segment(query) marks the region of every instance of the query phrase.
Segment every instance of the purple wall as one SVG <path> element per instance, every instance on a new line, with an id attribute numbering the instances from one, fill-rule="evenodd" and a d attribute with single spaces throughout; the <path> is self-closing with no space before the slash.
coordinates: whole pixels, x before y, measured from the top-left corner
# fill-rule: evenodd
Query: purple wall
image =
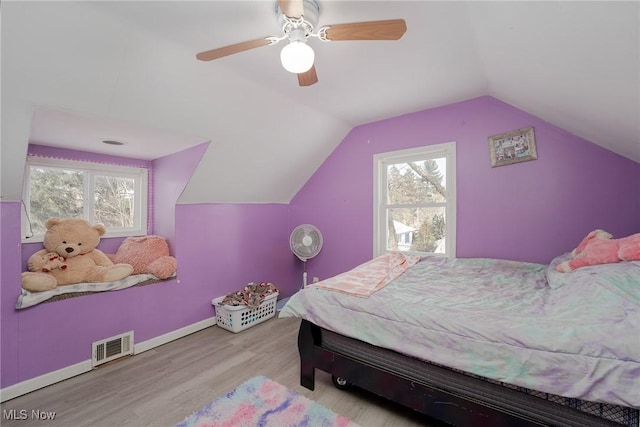
<path id="1" fill-rule="evenodd" d="M 1 242 L 0 267 L 0 388 L 20 381 L 17 369 L 19 354 L 18 344 L 20 337 L 20 332 L 18 326 L 18 319 L 14 308 L 17 297 L 20 293 L 21 255 L 21 238 L 20 234 L 21 202 L 0 202 L 0 238 Z"/>
<path id="2" fill-rule="evenodd" d="M 142 342 L 214 316 L 211 299 L 239 289 L 250 281 L 270 281 L 279 287 L 283 297 L 296 291 L 296 279 L 292 277 L 294 260 L 288 246 L 289 220 L 287 205 L 175 205 L 176 200 L 207 147 L 199 146 L 156 161 L 153 165 L 156 193 L 156 212 L 154 229 L 167 231 L 174 236 L 173 253 L 178 260 L 178 279 L 157 284 L 118 291 L 100 293 L 44 304 L 17 311 L 14 306 L 20 291 L 20 276 L 29 254 L 41 248 L 41 243 L 20 245 L 20 202 L 1 202 L 2 255 L 0 265 L 1 328 L 0 339 L 1 388 L 6 387 L 90 359 L 92 342 L 131 330 L 135 331 L 135 342 Z M 115 252 L 120 239 L 102 239 L 100 248 L 107 252 Z M 173 231 L 174 210 L 176 223 Z"/>
<path id="3" fill-rule="evenodd" d="M 202 145 L 153 162 L 156 214 L 153 228 L 172 238 L 172 249 L 178 261 L 178 279 L 159 284 L 68 299 L 17 311 L 13 308 L 20 291 L 20 274 L 24 267 L 23 253 L 32 249 L 20 245 L 20 202 L 0 202 L 1 247 L 0 266 L 0 358 L 1 388 L 90 359 L 91 342 L 134 329 L 136 342 L 144 341 L 213 316 L 210 300 L 239 288 L 251 281 L 270 281 L 280 288 L 282 297 L 293 294 L 301 284 L 301 263 L 289 252 L 288 235 L 298 223 L 318 224 L 324 235 L 325 246 L 319 256 L 308 262 L 309 277 L 334 275 L 372 258 L 372 204 L 373 154 L 388 151 L 451 141 L 457 141 L 458 221 L 458 256 L 484 256 L 547 262 L 555 255 L 571 249 L 590 230 L 601 227 L 621 237 L 640 230 L 640 165 L 616 155 L 490 97 L 482 98 L 365 125 L 353 129 L 289 204 L 199 204 L 175 206 L 175 202 L 205 150 Z M 530 125 L 534 126 L 540 160 L 496 168 L 489 167 L 487 136 Z M 118 247 L 107 238 L 100 247 L 109 253 Z"/>
<path id="4" fill-rule="evenodd" d="M 640 164 L 615 154 L 491 97 L 483 97 L 467 101 L 360 126 L 353 129 L 294 198 L 291 203 L 292 225 L 308 222 L 317 225 L 324 234 L 324 246 L 320 255 L 308 263 L 309 275 L 324 278 L 337 274 L 371 258 L 373 254 L 373 154 L 453 141 L 457 143 L 457 257 L 491 257 L 547 263 L 556 256 L 572 249 L 592 229 L 603 228 L 620 237 L 640 231 Z M 490 167 L 487 137 L 533 125 L 539 160 L 494 168 Z"/>
<path id="5" fill-rule="evenodd" d="M 175 242 L 175 204 L 184 189 L 197 165 L 209 146 L 208 142 L 171 155 L 152 161 L 152 178 L 154 185 L 159 191 L 154 192 L 153 205 L 153 216 L 154 220 L 153 233 L 165 237 L 173 250 Z"/>
<path id="6" fill-rule="evenodd" d="M 211 299 L 242 288 L 246 283 L 263 281 L 274 283 L 281 292 L 281 296 L 291 295 L 297 290 L 293 273 L 294 258 L 289 249 L 288 237 L 290 232 L 288 217 L 288 205 L 280 204 L 197 204 L 193 205 L 177 205 L 176 210 L 176 226 L 177 254 L 180 261 L 189 259 L 189 268 L 180 268 L 180 280 L 192 284 L 204 302 L 209 303 Z"/>
<path id="7" fill-rule="evenodd" d="M 187 316 L 179 321 L 172 319 L 165 321 L 164 315 L 172 307 L 171 300 L 182 292 L 175 279 L 159 284 L 113 292 L 99 293 L 37 306 L 21 310 L 15 310 L 14 305 L 20 292 L 20 273 L 26 269 L 26 261 L 32 253 L 42 248 L 42 243 L 20 244 L 20 203 L 2 202 L 2 245 L 3 251 L 1 293 L 2 300 L 2 329 L 0 346 L 2 350 L 1 369 L 1 387 L 5 387 L 91 358 L 91 342 L 134 329 L 136 342 L 143 341 L 203 319 Z M 72 159 L 141 167 L 151 167 L 151 162 L 147 161 L 73 151 L 35 145 L 29 145 L 29 154 L 59 158 Z M 109 254 L 116 251 L 122 239 L 101 239 L 99 248 Z M 192 170 L 188 170 L 183 185 L 188 181 Z M 7 253 L 6 248 L 16 247 L 16 251 Z M 161 166 L 158 174 L 163 175 Z"/>

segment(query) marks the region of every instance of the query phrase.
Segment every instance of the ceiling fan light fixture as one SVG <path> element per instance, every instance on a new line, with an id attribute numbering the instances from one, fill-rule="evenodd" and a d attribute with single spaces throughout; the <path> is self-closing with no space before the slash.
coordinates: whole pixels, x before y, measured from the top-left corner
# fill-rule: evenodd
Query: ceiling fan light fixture
<path id="1" fill-rule="evenodd" d="M 295 26 L 288 32 L 289 43 L 281 50 L 281 62 L 286 71 L 296 74 L 304 73 L 309 70 L 314 65 L 315 54 L 312 48 L 307 43 L 307 33 L 304 26 Z"/>
<path id="2" fill-rule="evenodd" d="M 303 73 L 309 70 L 314 65 L 315 54 L 312 48 L 303 41 L 292 41 L 281 50 L 281 62 L 283 67 L 289 72 L 297 74 Z"/>

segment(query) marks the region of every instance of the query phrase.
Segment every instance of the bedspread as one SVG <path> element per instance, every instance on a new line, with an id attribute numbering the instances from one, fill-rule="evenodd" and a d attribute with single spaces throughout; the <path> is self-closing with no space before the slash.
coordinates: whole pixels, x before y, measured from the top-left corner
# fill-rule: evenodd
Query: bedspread
<path id="1" fill-rule="evenodd" d="M 382 347 L 485 377 L 535 390 L 597 402 L 640 408 L 640 308 L 636 299 L 624 293 L 640 294 L 640 286 L 624 286 L 625 292 L 589 279 L 589 273 L 578 283 L 571 283 L 552 289 L 547 283 L 547 265 L 488 259 L 448 259 L 440 257 L 426 257 L 369 298 L 359 298 L 312 286 L 293 295 L 280 313 L 281 317 L 301 317 L 327 329 Z M 631 281 L 640 284 L 640 265 L 624 265 L 631 273 Z"/>

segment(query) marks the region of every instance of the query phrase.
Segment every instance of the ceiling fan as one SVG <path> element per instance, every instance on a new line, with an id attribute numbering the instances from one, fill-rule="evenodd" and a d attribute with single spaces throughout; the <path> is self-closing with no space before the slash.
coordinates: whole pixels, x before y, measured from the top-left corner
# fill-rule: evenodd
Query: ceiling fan
<path id="1" fill-rule="evenodd" d="M 325 42 L 334 41 L 357 40 L 399 40 L 406 31 L 406 22 L 402 19 L 358 22 L 323 26 L 314 32 L 319 16 L 319 4 L 317 0 L 277 0 L 275 7 L 276 15 L 283 32 L 283 36 L 268 36 L 202 52 L 195 55 L 198 60 L 209 61 L 263 46 L 273 45 L 287 38 L 289 43 L 281 50 L 281 61 L 284 68 L 288 71 L 297 74 L 299 86 L 310 86 L 318 82 L 318 79 L 314 63 L 315 55 L 312 48 L 307 44 L 308 37 L 316 37 Z"/>

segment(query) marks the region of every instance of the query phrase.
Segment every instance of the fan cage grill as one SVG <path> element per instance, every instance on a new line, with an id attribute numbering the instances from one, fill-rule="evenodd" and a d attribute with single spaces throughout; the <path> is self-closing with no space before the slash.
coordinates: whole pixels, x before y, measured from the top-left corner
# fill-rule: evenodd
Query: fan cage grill
<path id="1" fill-rule="evenodd" d="M 295 228 L 291 234 L 290 239 L 290 249 L 297 257 L 304 261 L 317 255 L 322 248 L 323 242 L 323 238 L 321 233 L 317 227 L 309 224 L 304 224 Z M 310 244 L 304 244 L 304 237 L 310 237 L 312 240 Z"/>

